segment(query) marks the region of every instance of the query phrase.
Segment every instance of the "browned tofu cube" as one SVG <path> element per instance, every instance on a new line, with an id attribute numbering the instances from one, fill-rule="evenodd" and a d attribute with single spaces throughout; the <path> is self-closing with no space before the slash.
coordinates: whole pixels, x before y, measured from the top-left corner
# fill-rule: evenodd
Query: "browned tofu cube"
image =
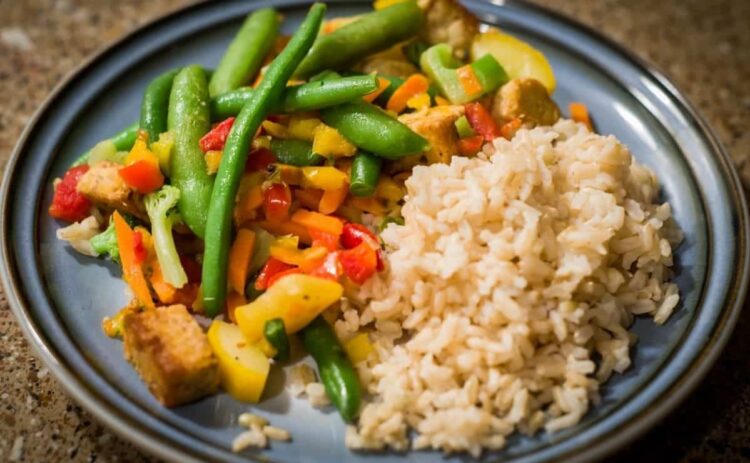
<path id="1" fill-rule="evenodd" d="M 169 407 L 187 403 L 216 392 L 219 385 L 219 375 L 218 364 L 205 334 L 183 305 L 173 305 L 126 315 L 123 323 L 124 357 L 133 365 L 156 398 L 163 404 Z"/>

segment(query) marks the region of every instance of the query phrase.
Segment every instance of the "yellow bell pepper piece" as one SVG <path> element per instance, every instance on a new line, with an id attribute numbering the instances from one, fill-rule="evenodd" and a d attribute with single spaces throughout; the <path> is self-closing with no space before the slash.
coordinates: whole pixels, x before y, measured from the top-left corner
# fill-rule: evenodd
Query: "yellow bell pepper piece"
<path id="1" fill-rule="evenodd" d="M 321 123 L 314 131 L 313 150 L 316 153 L 326 157 L 347 157 L 352 156 L 357 153 L 357 148 L 345 138 L 334 128 Z"/>
<path id="2" fill-rule="evenodd" d="M 140 132 L 135 142 L 129 153 L 125 158 L 125 164 L 128 165 L 141 161 L 146 161 L 155 165 L 159 165 L 159 160 L 155 154 L 149 149 L 147 145 L 145 132 Z"/>
<path id="3" fill-rule="evenodd" d="M 210 150 L 204 154 L 204 159 L 206 163 L 206 169 L 208 174 L 211 175 L 215 174 L 218 170 L 223 152 L 219 150 Z"/>
<path id="4" fill-rule="evenodd" d="M 288 334 L 295 333 L 311 322 L 321 312 L 340 299 L 343 293 L 343 287 L 335 281 L 302 274 L 292 274 L 282 278 L 251 303 L 237 308 L 235 312 L 237 323 L 244 334 L 252 342 L 258 342 L 263 336 L 263 331 L 266 321 L 280 317 L 283 321 Z"/>
<path id="5" fill-rule="evenodd" d="M 550 94 L 555 90 L 556 80 L 549 62 L 541 52 L 529 44 L 513 36 L 506 34 L 495 28 L 491 28 L 485 32 L 478 35 L 474 38 L 470 51 L 471 59 L 475 60 L 487 54 L 491 54 L 502 66 L 511 79 L 525 77 L 537 79 L 545 86 Z"/>
<path id="6" fill-rule="evenodd" d="M 429 94 L 425 93 L 420 93 L 415 95 L 408 99 L 406 103 L 407 107 L 415 110 L 419 110 L 429 108 L 431 103 Z"/>
<path id="7" fill-rule="evenodd" d="M 310 166 L 301 168 L 303 177 L 301 186 L 326 190 L 338 190 L 345 187 L 348 183 L 348 178 L 346 174 L 337 168 L 329 166 Z"/>
<path id="8" fill-rule="evenodd" d="M 381 176 L 376 187 L 375 196 L 386 200 L 395 202 L 401 200 L 405 195 L 405 189 L 388 176 L 382 175 Z"/>
<path id="9" fill-rule="evenodd" d="M 377 10 L 383 9 L 403 1 L 405 0 L 375 0 L 373 6 L 374 9 Z"/>
<path id="10" fill-rule="evenodd" d="M 356 364 L 367 359 L 375 350 L 369 339 L 368 333 L 359 333 L 344 344 L 344 349 L 353 364 Z"/>
<path id="11" fill-rule="evenodd" d="M 321 120 L 317 118 L 296 116 L 294 116 L 290 119 L 287 131 L 290 137 L 296 139 L 308 141 L 313 141 L 316 128 L 322 124 Z"/>
<path id="12" fill-rule="evenodd" d="M 222 386 L 231 396 L 240 401 L 258 403 L 263 392 L 270 368 L 269 360 L 260 348 L 248 341 L 238 326 L 220 321 L 213 321 L 207 333 L 209 343 L 218 361 L 220 377 Z"/>
<path id="13" fill-rule="evenodd" d="M 292 138 L 288 131 L 287 126 L 268 120 L 264 120 L 262 124 L 263 129 L 274 138 L 287 139 Z"/>
<path id="14" fill-rule="evenodd" d="M 167 175 L 169 175 L 169 169 L 172 152 L 174 145 L 174 137 L 173 133 L 168 131 L 160 134 L 158 140 L 152 143 L 151 144 L 151 151 L 155 154 L 159 161 L 160 169 Z"/>

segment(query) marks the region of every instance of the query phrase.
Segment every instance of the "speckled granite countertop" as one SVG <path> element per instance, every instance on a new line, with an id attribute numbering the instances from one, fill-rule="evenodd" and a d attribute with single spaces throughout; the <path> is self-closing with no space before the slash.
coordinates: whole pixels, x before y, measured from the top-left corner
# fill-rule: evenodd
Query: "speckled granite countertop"
<path id="1" fill-rule="evenodd" d="M 534 0 L 589 25 L 622 44 L 667 73 L 702 112 L 730 152 L 746 185 L 750 186 L 750 41 L 750 0 L 695 0 L 677 1 L 629 0 Z M 0 160 L 4 166 L 24 125 L 58 81 L 88 55 L 146 21 L 188 2 L 184 0 L 148 0 L 109 2 L 90 0 L 0 0 L 0 96 Z M 140 462 L 152 460 L 98 424 L 91 416 L 71 401 L 32 353 L 8 307 L 6 300 L 0 289 L 0 461 L 111 461 Z M 750 343 L 750 313 L 746 310 L 722 357 L 703 383 L 679 409 L 644 437 L 613 459 L 619 461 L 750 461 Z"/>

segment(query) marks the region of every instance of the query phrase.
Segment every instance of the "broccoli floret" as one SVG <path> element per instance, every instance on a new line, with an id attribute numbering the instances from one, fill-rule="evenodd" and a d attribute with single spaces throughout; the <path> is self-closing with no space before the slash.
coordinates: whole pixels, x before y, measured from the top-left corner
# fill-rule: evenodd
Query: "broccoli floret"
<path id="1" fill-rule="evenodd" d="M 114 225 L 114 221 L 110 218 L 108 228 L 104 231 L 96 235 L 89 240 L 93 250 L 100 256 L 108 255 L 113 261 L 118 263 L 120 262 L 119 249 Z M 133 227 L 137 226 L 139 222 L 136 218 L 128 214 L 122 213 L 123 217 L 130 226 Z"/>
<path id="2" fill-rule="evenodd" d="M 166 282 L 177 288 L 181 288 L 187 283 L 188 279 L 180 261 L 172 233 L 172 226 L 180 219 L 175 209 L 180 196 L 180 190 L 174 186 L 166 185 L 159 190 L 145 196 L 144 203 L 151 222 L 151 231 L 154 241 L 154 245 L 158 261 L 163 275 Z"/>

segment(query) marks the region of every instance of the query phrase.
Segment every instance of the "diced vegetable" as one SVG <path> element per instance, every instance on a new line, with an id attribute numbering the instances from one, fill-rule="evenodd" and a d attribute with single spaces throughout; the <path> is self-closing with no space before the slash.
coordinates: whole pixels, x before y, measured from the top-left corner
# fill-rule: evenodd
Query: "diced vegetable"
<path id="1" fill-rule="evenodd" d="M 292 201 L 291 190 L 286 184 L 280 183 L 274 183 L 263 191 L 263 207 L 266 219 L 273 222 L 279 222 L 288 218 Z"/>
<path id="2" fill-rule="evenodd" d="M 253 302 L 238 308 L 235 313 L 239 327 L 251 342 L 260 340 L 263 336 L 263 328 L 266 321 L 278 318 L 282 319 L 288 334 L 295 333 L 305 326 L 321 312 L 340 299 L 343 293 L 343 288 L 339 283 L 326 279 L 300 274 L 293 274 L 281 279 Z"/>
<path id="3" fill-rule="evenodd" d="M 339 253 L 339 259 L 345 275 L 354 283 L 361 285 L 376 273 L 378 264 L 377 252 L 370 243 L 363 241 L 354 248 L 344 250 Z"/>
<path id="4" fill-rule="evenodd" d="M 110 161 L 119 164 L 124 164 L 127 152 L 122 151 L 118 151 L 112 140 L 108 139 L 98 143 L 91 149 L 87 164 L 92 167 L 102 161 Z"/>
<path id="5" fill-rule="evenodd" d="M 119 262 L 119 252 L 115 230 L 114 222 L 110 219 L 108 227 L 105 231 L 96 235 L 89 240 L 92 248 L 99 256 L 108 254 L 111 259 L 116 262 Z"/>
<path id="6" fill-rule="evenodd" d="M 456 120 L 455 124 L 458 134 L 460 138 L 466 138 L 471 137 L 476 135 L 468 120 L 464 114 Z"/>
<path id="7" fill-rule="evenodd" d="M 137 137 L 139 129 L 138 123 L 135 123 L 108 139 L 113 143 L 117 151 L 127 151 L 131 149 Z M 71 167 L 76 167 L 87 163 L 90 157 L 91 151 L 86 151 L 78 156 Z"/>
<path id="8" fill-rule="evenodd" d="M 242 227 L 237 234 L 230 250 L 229 261 L 228 280 L 230 286 L 237 294 L 243 294 L 245 287 L 255 244 L 255 233 L 251 230 Z"/>
<path id="9" fill-rule="evenodd" d="M 176 288 L 181 288 L 189 281 L 182 266 L 172 234 L 172 228 L 177 213 L 176 208 L 180 195 L 180 190 L 170 185 L 166 185 L 156 192 L 148 195 L 143 199 L 150 220 L 155 250 L 165 281 Z"/>
<path id="10" fill-rule="evenodd" d="M 490 55 L 483 56 L 466 67 L 461 67 L 461 63 L 454 57 L 450 46 L 444 43 L 432 46 L 423 53 L 420 60 L 421 68 L 432 80 L 444 96 L 454 104 L 463 104 L 477 99 L 483 95 L 489 93 L 509 80 L 502 66 Z"/>
<path id="11" fill-rule="evenodd" d="M 404 111 L 410 98 L 422 93 L 426 93 L 429 88 L 429 81 L 424 75 L 418 74 L 414 74 L 404 81 L 394 92 L 389 99 L 385 109 L 399 113 Z"/>
<path id="12" fill-rule="evenodd" d="M 150 147 L 152 152 L 155 154 L 159 161 L 159 167 L 168 177 L 170 173 L 170 166 L 172 153 L 174 146 L 174 134 L 168 131 L 160 134 L 157 140 L 151 143 Z"/>
<path id="13" fill-rule="evenodd" d="M 344 420 L 351 423 L 359 413 L 361 398 L 361 388 L 356 371 L 349 360 L 333 330 L 323 318 L 318 316 L 302 332 L 302 341 L 305 348 L 311 355 L 316 362 L 321 380 L 325 388 L 327 396 L 336 407 Z"/>
<path id="14" fill-rule="evenodd" d="M 157 190 L 164 184 L 164 177 L 161 172 L 159 165 L 159 159 L 154 153 L 150 151 L 147 145 L 146 140 L 147 135 L 143 131 L 124 160 L 126 165 L 119 169 L 118 173 L 125 183 L 140 193 L 147 194 Z"/>
<path id="15" fill-rule="evenodd" d="M 204 154 L 204 159 L 206 163 L 206 170 L 209 175 L 214 175 L 218 170 L 223 153 L 222 151 L 218 150 L 210 150 Z"/>
<path id="16" fill-rule="evenodd" d="M 214 150 L 222 150 L 224 146 L 235 119 L 234 117 L 230 117 L 215 125 L 210 131 L 200 138 L 199 144 L 201 149 L 204 153 Z"/>
<path id="17" fill-rule="evenodd" d="M 465 105 L 465 115 L 471 126 L 475 132 L 483 137 L 485 141 L 491 141 L 501 135 L 500 129 L 494 119 L 486 108 L 481 104 L 477 102 Z"/>
<path id="18" fill-rule="evenodd" d="M 291 217 L 291 221 L 310 229 L 314 229 L 338 236 L 342 233 L 344 226 L 342 220 L 328 215 L 302 209 L 298 209 Z"/>
<path id="19" fill-rule="evenodd" d="M 349 192 L 349 188 L 345 186 L 341 188 L 330 190 L 324 190 L 318 204 L 318 211 L 323 214 L 332 214 L 337 211 L 339 207 L 343 204 Z"/>
<path id="20" fill-rule="evenodd" d="M 357 152 L 356 147 L 345 138 L 335 129 L 324 124 L 319 124 L 315 129 L 312 149 L 314 152 L 326 157 L 345 157 L 352 156 Z"/>
<path id="21" fill-rule="evenodd" d="M 267 260 L 265 264 L 260 271 L 255 281 L 255 288 L 259 290 L 265 290 L 270 286 L 270 282 L 273 277 L 278 274 L 284 272 L 293 268 L 293 265 L 285 263 L 271 256 Z M 270 247 L 269 249 L 269 256 L 270 254 Z"/>
<path id="22" fill-rule="evenodd" d="M 371 353 L 376 352 L 366 333 L 359 333 L 342 345 L 352 363 L 355 365 L 367 359 Z"/>
<path id="23" fill-rule="evenodd" d="M 571 117 L 574 121 L 579 122 L 583 124 L 591 131 L 593 131 L 593 127 L 589 115 L 588 109 L 585 104 L 578 102 L 571 102 L 569 105 L 569 112 Z"/>
<path id="24" fill-rule="evenodd" d="M 476 36 L 471 46 L 471 57 L 476 60 L 490 53 L 502 66 L 510 79 L 527 77 L 539 80 L 546 87 L 550 94 L 554 91 L 556 84 L 554 73 L 546 57 L 537 49 L 515 37 L 504 33 L 491 27 L 489 30 Z"/>
<path id="25" fill-rule="evenodd" d="M 463 156 L 470 156 L 474 155 L 479 152 L 485 140 L 482 135 L 476 135 L 465 138 L 461 138 L 458 143 L 459 150 L 459 154 Z"/>
<path id="26" fill-rule="evenodd" d="M 56 186 L 51 205 L 47 212 L 54 218 L 71 222 L 76 222 L 85 219 L 89 214 L 91 207 L 91 201 L 76 190 L 79 179 L 88 171 L 89 166 L 84 164 L 71 168 L 65 173 L 61 182 Z"/>
<path id="27" fill-rule="evenodd" d="M 284 361 L 288 359 L 290 355 L 290 346 L 289 339 L 286 332 L 283 320 L 280 318 L 269 320 L 265 322 L 264 329 L 264 336 L 268 343 L 272 345 L 277 352 L 276 356 L 274 358 L 279 361 Z"/>
<path id="28" fill-rule="evenodd" d="M 123 277 L 129 285 L 139 302 L 147 308 L 154 309 L 154 303 L 141 266 L 138 262 L 135 249 L 135 234 L 119 212 L 115 211 L 112 216 L 115 227 L 119 251 L 123 272 Z"/>
<path id="29" fill-rule="evenodd" d="M 378 183 L 382 161 L 375 156 L 368 153 L 360 152 L 353 159 L 350 177 L 350 184 L 349 189 L 354 196 L 370 196 L 374 193 Z"/>
<path id="30" fill-rule="evenodd" d="M 208 331 L 208 341 L 218 361 L 222 388 L 236 399 L 245 402 L 257 403 L 262 395 L 270 368 L 269 360 L 259 348 L 249 342 L 237 326 L 220 321 L 214 321 Z"/>
<path id="31" fill-rule="evenodd" d="M 306 187 L 327 190 L 337 190 L 346 187 L 348 183 L 348 177 L 340 170 L 332 166 L 302 167 L 303 180 L 302 184 Z"/>

